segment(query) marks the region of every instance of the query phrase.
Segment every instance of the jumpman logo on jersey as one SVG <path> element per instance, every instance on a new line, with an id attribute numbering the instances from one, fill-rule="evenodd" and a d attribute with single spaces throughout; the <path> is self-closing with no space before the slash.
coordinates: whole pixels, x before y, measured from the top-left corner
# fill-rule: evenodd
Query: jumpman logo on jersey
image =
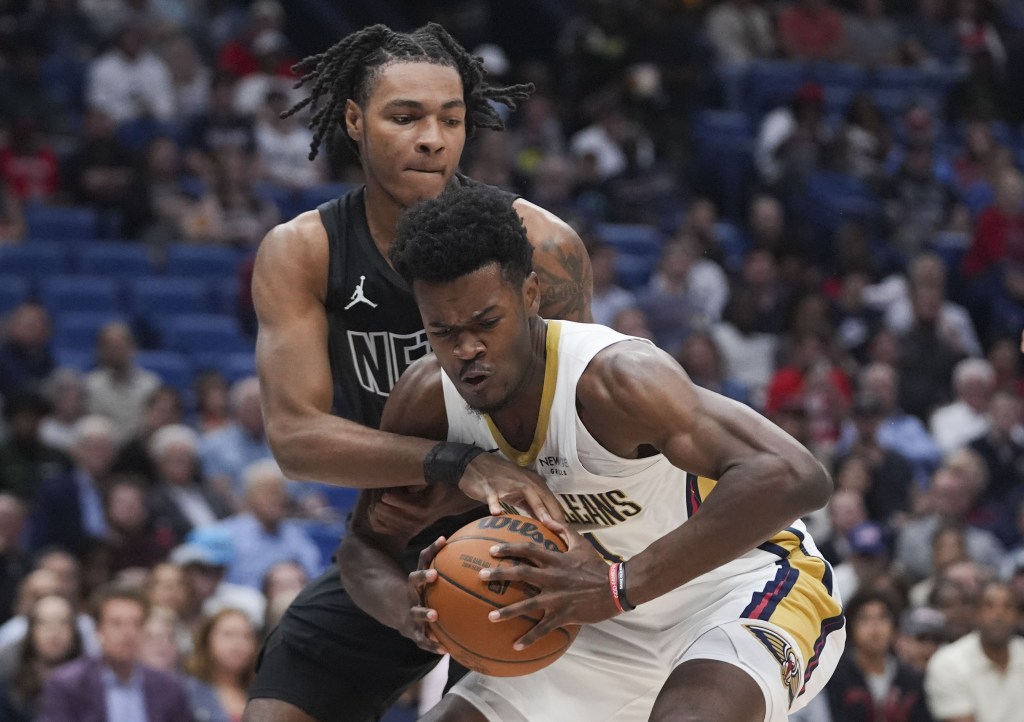
<path id="1" fill-rule="evenodd" d="M 364 294 L 363 287 L 365 280 L 365 276 L 361 274 L 360 279 L 352 295 L 350 303 L 343 308 L 347 310 L 360 302 L 368 304 L 372 308 L 376 308 L 377 304 L 369 300 Z"/>

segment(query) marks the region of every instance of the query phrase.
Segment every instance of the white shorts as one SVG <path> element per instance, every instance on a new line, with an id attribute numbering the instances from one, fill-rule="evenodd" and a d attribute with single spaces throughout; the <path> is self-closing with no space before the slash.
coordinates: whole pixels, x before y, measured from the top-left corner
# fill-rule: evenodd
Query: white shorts
<path id="1" fill-rule="evenodd" d="M 785 722 L 789 713 L 801 708 L 824 687 L 840 658 L 845 644 L 845 626 L 838 597 L 831 588 L 825 594 L 821 579 L 805 572 L 792 583 L 781 584 L 782 566 L 744 575 L 728 592 L 687 585 L 653 602 L 651 613 L 637 615 L 645 607 L 598 624 L 585 626 L 564 656 L 542 671 L 522 677 L 500 678 L 470 673 L 450 691 L 477 707 L 490 722 L 562 722 L 572 720 L 623 722 L 646 722 L 667 678 L 676 667 L 689 660 L 708 659 L 729 663 L 747 672 L 760 687 L 766 702 L 765 722 Z M 667 612 L 675 623 L 666 623 Z"/>

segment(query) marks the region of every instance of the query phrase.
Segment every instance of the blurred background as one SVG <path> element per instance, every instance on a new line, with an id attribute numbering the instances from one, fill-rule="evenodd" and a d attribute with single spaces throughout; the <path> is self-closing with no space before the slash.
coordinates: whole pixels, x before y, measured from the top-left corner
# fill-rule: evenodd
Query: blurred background
<path id="1" fill-rule="evenodd" d="M 852 611 L 848 659 L 806 720 L 941 718 L 951 701 L 931 694 L 923 676 L 934 650 L 990 631 L 1009 615 L 1012 680 L 1024 691 L 1024 663 L 1015 638 L 1024 591 L 1024 434 L 1019 343 L 1024 320 L 1024 6 L 1022 0 L 795 0 L 788 2 L 669 0 L 347 0 L 0 0 L 0 644 L 0 719 L 34 720 L 44 678 L 62 662 L 101 650 L 87 600 L 110 583 L 142 591 L 151 606 L 140 653 L 146 664 L 187 675 L 193 710 L 239 711 L 258 643 L 303 583 L 330 562 L 354 492 L 283 478 L 265 443 L 253 357 L 255 321 L 249 289 L 254 253 L 266 230 L 361 183 L 359 164 L 344 148 L 309 162 L 308 116 L 278 117 L 299 98 L 292 63 L 375 21 L 403 31 L 435 19 L 484 62 L 495 83 L 534 82 L 538 91 L 507 119 L 506 132 L 480 131 L 467 147 L 461 169 L 474 178 L 512 190 L 571 222 L 586 243 L 594 266 L 596 321 L 654 341 L 677 358 L 696 383 L 754 407 L 802 441 L 834 474 L 837 491 L 828 507 L 807 520 Z M 415 719 L 417 700 L 436 696 L 430 685 L 409 695 L 388 719 Z M 240 621 L 235 647 L 213 644 L 217 628 Z M 990 596 L 1008 599 L 1000 618 Z"/>

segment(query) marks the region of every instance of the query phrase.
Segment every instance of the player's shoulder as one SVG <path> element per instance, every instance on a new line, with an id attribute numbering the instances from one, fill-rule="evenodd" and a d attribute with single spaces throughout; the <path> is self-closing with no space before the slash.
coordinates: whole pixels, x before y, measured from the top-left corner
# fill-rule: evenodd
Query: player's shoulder
<path id="1" fill-rule="evenodd" d="M 576 232 L 569 224 L 553 213 L 523 198 L 517 198 L 513 203 L 513 207 L 521 218 L 527 231 L 527 235 L 532 244 L 543 251 L 546 244 L 553 242 L 559 245 L 582 246 L 582 242 Z"/>
<path id="2" fill-rule="evenodd" d="M 677 362 L 668 354 L 653 344 L 639 338 L 617 335 L 596 352 L 580 376 L 576 392 L 581 399 L 589 397 L 616 400 L 633 397 L 639 394 L 662 389 L 666 374 L 676 376 L 681 370 Z"/>
<path id="3" fill-rule="evenodd" d="M 290 268 L 318 278 L 326 276 L 329 254 L 327 232 L 317 210 L 310 210 L 302 213 L 290 220 L 277 225 L 268 232 L 261 242 L 257 253 L 256 266 L 256 273 L 264 272 L 281 273 Z"/>
<path id="4" fill-rule="evenodd" d="M 400 377 L 391 392 L 382 417 L 381 428 L 386 430 L 403 429 L 402 433 L 412 433 L 416 435 L 427 435 L 446 428 L 446 422 L 443 385 L 441 376 L 443 372 L 434 354 L 431 353 L 414 361 Z"/>

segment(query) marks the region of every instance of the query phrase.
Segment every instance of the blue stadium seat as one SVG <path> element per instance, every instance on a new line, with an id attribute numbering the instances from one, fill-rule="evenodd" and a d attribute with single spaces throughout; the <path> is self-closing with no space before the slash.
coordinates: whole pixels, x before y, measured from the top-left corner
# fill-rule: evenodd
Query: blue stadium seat
<path id="1" fill-rule="evenodd" d="M 14 275 L 0 275 L 0 315 L 6 314 L 28 298 L 29 294 L 29 284 L 28 280 L 22 277 Z"/>
<path id="2" fill-rule="evenodd" d="M 138 365 L 158 375 L 164 383 L 181 391 L 187 391 L 192 383 L 195 369 L 189 358 L 183 354 L 171 351 L 153 350 L 143 350 L 136 353 L 136 361 Z"/>
<path id="3" fill-rule="evenodd" d="M 40 280 L 40 297 L 45 306 L 55 315 L 67 312 L 105 312 L 113 314 L 120 311 L 119 284 L 113 279 L 101 276 L 72 275 L 46 277 Z"/>
<path id="4" fill-rule="evenodd" d="M 212 310 L 210 302 L 210 284 L 201 278 L 159 277 L 141 278 L 128 282 L 129 309 L 137 318 L 145 320 L 156 314 L 206 313 Z"/>
<path id="5" fill-rule="evenodd" d="M 615 248 L 621 254 L 625 254 L 659 258 L 662 251 L 662 235 L 653 225 L 602 223 L 595 228 L 598 237 Z"/>
<path id="6" fill-rule="evenodd" d="M 28 241 L 20 244 L 0 247 L 0 273 L 33 278 L 65 273 L 69 268 L 69 253 L 67 248 L 60 244 L 50 241 Z"/>
<path id="7" fill-rule="evenodd" d="M 126 322 L 125 316 L 115 312 L 95 311 L 75 311 L 67 310 L 54 315 L 54 346 L 87 351 L 91 356 L 96 344 L 99 332 L 106 323 L 117 321 Z"/>
<path id="8" fill-rule="evenodd" d="M 82 247 L 78 255 L 78 268 L 81 273 L 93 274 L 127 278 L 152 276 L 156 271 L 146 248 L 119 242 L 95 242 Z"/>
<path id="9" fill-rule="evenodd" d="M 142 153 L 151 142 L 159 137 L 168 137 L 178 142 L 181 135 L 181 129 L 176 124 L 145 117 L 126 122 L 120 125 L 117 130 L 117 140 L 122 146 L 136 153 Z"/>
<path id="10" fill-rule="evenodd" d="M 251 344 L 240 330 L 237 320 L 233 317 L 215 314 L 182 314 L 161 318 L 159 332 L 164 347 L 169 350 L 173 350 L 192 355 L 216 353 L 251 352 Z"/>
<path id="11" fill-rule="evenodd" d="M 95 366 L 95 357 L 93 351 L 77 347 L 68 347 L 58 346 L 53 349 L 54 358 L 59 367 L 73 368 L 79 371 L 87 371 Z"/>
<path id="12" fill-rule="evenodd" d="M 211 283 L 211 287 L 213 302 L 213 307 L 216 312 L 228 315 L 236 315 L 238 312 L 239 290 L 238 278 L 227 278 Z"/>
<path id="13" fill-rule="evenodd" d="M 729 272 L 738 272 L 742 266 L 743 258 L 747 249 L 747 241 L 743 234 L 735 224 L 725 221 L 720 221 L 715 224 L 714 234 L 718 245 L 723 255 L 724 264 Z"/>
<path id="14" fill-rule="evenodd" d="M 235 277 L 239 263 L 239 255 L 233 249 L 217 246 L 202 246 L 183 244 L 179 244 L 168 247 L 165 269 L 166 274 L 170 276 L 187 276 L 199 278 L 214 279 Z"/>
<path id="15" fill-rule="evenodd" d="M 721 135 L 725 137 L 741 138 L 751 136 L 753 132 L 753 127 L 750 118 L 746 113 L 739 111 L 705 109 L 696 113 L 694 120 L 694 133 L 701 136 L 712 135 Z"/>
<path id="16" fill-rule="evenodd" d="M 219 371 L 231 383 L 247 377 L 256 375 L 255 356 L 253 350 L 222 353 L 199 353 L 195 355 L 196 367 L 213 369 Z"/>
<path id="17" fill-rule="evenodd" d="M 657 264 L 657 258 L 652 256 L 621 253 L 615 258 L 615 268 L 620 284 L 628 290 L 635 290 L 644 286 L 649 280 Z"/>
<path id="18" fill-rule="evenodd" d="M 338 182 L 336 183 L 327 183 L 298 191 L 299 198 L 298 203 L 305 210 L 311 210 L 323 203 L 346 194 L 356 187 L 356 184 Z"/>
<path id="19" fill-rule="evenodd" d="M 871 86 L 877 89 L 896 90 L 906 93 L 916 91 L 942 92 L 947 84 L 940 74 L 913 67 L 894 67 L 877 68 L 871 75 L 870 80 Z"/>
<path id="20" fill-rule="evenodd" d="M 73 242 L 94 240 L 97 236 L 98 226 L 98 215 L 92 208 L 78 207 L 66 207 L 46 206 L 38 204 L 28 204 L 24 209 L 29 239 L 44 239 L 65 242 Z"/>
<path id="21" fill-rule="evenodd" d="M 863 69 L 855 65 L 843 63 L 822 63 L 814 66 L 811 72 L 812 77 L 821 85 L 827 87 L 841 87 L 853 91 L 860 89 L 866 83 L 866 75 Z"/>
<path id="22" fill-rule="evenodd" d="M 746 78 L 745 109 L 751 117 L 756 118 L 772 108 L 789 102 L 809 74 L 802 63 L 792 61 L 772 60 L 752 63 Z"/>

